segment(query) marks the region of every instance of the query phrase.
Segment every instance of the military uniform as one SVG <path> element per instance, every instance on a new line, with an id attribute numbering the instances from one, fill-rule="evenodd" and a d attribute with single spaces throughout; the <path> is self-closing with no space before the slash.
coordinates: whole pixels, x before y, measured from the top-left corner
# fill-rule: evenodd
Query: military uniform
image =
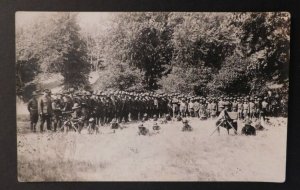
<path id="1" fill-rule="evenodd" d="M 31 131 L 36 132 L 36 125 L 38 121 L 39 116 L 38 113 L 38 101 L 36 97 L 35 97 L 33 97 L 33 98 L 29 100 L 27 107 L 28 110 L 30 114 L 30 125 Z M 34 96 L 37 94 L 34 91 Z"/>
<path id="2" fill-rule="evenodd" d="M 45 121 L 47 124 L 47 130 L 51 130 L 51 125 L 52 107 L 52 102 L 50 96 L 50 91 L 46 90 L 45 93 L 46 93 L 41 99 L 39 103 L 40 108 L 41 112 L 41 114 L 40 112 L 41 118 L 40 131 L 43 132 L 44 130 L 44 128 L 43 128 Z"/>
<path id="3" fill-rule="evenodd" d="M 56 129 L 59 128 L 60 128 L 62 124 L 62 109 L 61 111 L 62 107 L 60 101 L 61 100 L 56 99 L 52 102 L 53 118 L 52 116 L 53 121 L 54 131 L 58 130 Z"/>

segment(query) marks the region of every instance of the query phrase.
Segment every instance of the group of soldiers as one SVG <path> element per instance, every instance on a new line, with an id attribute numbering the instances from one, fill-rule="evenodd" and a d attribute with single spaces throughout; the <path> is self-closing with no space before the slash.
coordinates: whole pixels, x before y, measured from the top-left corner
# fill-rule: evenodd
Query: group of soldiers
<path id="1" fill-rule="evenodd" d="M 197 117 L 201 119 L 214 118 L 218 116 L 220 112 L 225 109 L 229 111 L 238 113 L 238 119 L 253 118 L 265 118 L 265 116 L 278 116 L 282 113 L 287 112 L 286 107 L 287 103 L 282 100 L 279 95 L 267 95 L 263 97 L 259 96 L 229 96 L 207 97 L 176 93 L 167 94 L 165 93 L 145 92 L 141 93 L 122 91 L 76 91 L 73 89 L 66 90 L 61 93 L 52 94 L 49 89 L 45 89 L 42 96 L 37 92 L 33 92 L 32 98 L 28 103 L 28 109 L 30 113 L 31 129 L 35 133 L 38 120 L 40 119 L 40 131 L 43 133 L 45 121 L 47 125 L 47 130 L 51 130 L 56 131 L 62 128 L 68 115 L 75 120 L 80 119 L 82 127 L 88 126 L 92 121 L 93 125 L 102 126 L 107 124 L 134 121 L 143 121 L 149 118 L 175 117 L 179 116 L 184 117 Z"/>

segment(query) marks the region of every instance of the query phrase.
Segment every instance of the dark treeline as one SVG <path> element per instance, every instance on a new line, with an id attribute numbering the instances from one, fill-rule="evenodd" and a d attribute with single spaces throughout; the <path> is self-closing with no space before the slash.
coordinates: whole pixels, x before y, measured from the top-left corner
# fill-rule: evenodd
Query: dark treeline
<path id="1" fill-rule="evenodd" d="M 108 89 L 134 91 L 154 91 L 190 93 L 198 95 L 239 94 L 255 94 L 259 95 L 266 92 L 271 85 L 281 86 L 281 90 L 286 94 L 288 87 L 289 50 L 290 32 L 290 15 L 286 13 L 162 13 L 115 13 L 110 25 L 105 32 L 82 33 L 76 19 L 77 13 L 59 13 L 48 18 L 39 19 L 35 24 L 29 27 L 16 27 L 16 68 L 17 92 L 22 95 L 27 84 L 33 81 L 39 73 L 60 73 L 64 78 L 64 88 L 90 88 L 104 90 Z M 99 72 L 99 79 L 92 86 L 88 84 L 88 76 L 91 69 Z"/>

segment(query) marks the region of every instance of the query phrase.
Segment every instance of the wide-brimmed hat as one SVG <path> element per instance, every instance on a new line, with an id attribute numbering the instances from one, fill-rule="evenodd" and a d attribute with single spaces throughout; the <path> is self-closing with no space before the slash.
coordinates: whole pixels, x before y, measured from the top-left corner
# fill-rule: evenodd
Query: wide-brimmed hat
<path id="1" fill-rule="evenodd" d="M 75 103 L 72 108 L 73 109 L 81 108 L 79 107 L 81 106 L 77 103 Z"/>
<path id="2" fill-rule="evenodd" d="M 32 96 L 37 96 L 38 94 L 34 91 L 33 90 Z"/>
<path id="3" fill-rule="evenodd" d="M 246 119 L 245 121 L 245 125 L 246 124 L 250 125 L 252 122 L 250 119 Z"/>
<path id="4" fill-rule="evenodd" d="M 93 117 L 89 119 L 89 122 L 94 122 L 94 118 Z"/>
<path id="5" fill-rule="evenodd" d="M 188 121 L 189 120 L 185 119 L 181 122 L 186 123 L 188 123 Z"/>

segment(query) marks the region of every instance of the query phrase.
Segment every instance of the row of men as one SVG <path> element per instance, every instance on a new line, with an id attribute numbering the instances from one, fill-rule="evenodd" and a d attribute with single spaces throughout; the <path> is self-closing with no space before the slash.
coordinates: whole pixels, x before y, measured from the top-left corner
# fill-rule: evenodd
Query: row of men
<path id="1" fill-rule="evenodd" d="M 30 113 L 31 129 L 35 132 L 37 122 L 40 116 L 40 130 L 44 130 L 44 124 L 46 121 L 48 131 L 52 128 L 52 122 L 55 130 L 62 125 L 64 114 L 72 112 L 74 118 L 80 117 L 87 125 L 89 118 L 95 118 L 96 124 L 101 125 L 110 123 L 114 118 L 118 121 L 141 120 L 145 115 L 148 117 L 162 117 L 168 114 L 172 117 L 179 115 L 183 117 L 195 117 L 204 118 L 215 117 L 225 108 L 229 111 L 238 112 L 239 120 L 247 117 L 254 118 L 263 117 L 268 114 L 277 115 L 285 104 L 282 104 L 278 98 L 270 97 L 245 96 L 243 97 L 227 97 L 223 96 L 217 97 L 202 97 L 188 96 L 177 93 L 169 94 L 141 93 L 118 91 L 110 92 L 94 91 L 96 92 L 82 91 L 77 92 L 71 91 L 66 91 L 62 93 L 51 94 L 50 90 L 46 89 L 41 98 L 37 92 L 33 92 L 33 97 L 28 104 L 28 109 Z"/>

